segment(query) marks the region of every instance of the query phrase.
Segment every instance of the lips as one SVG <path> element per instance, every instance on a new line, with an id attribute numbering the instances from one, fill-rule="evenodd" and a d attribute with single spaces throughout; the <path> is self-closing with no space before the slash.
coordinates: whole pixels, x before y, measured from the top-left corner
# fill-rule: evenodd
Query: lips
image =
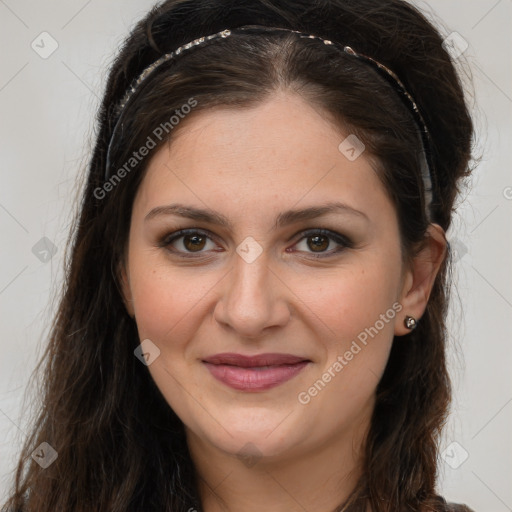
<path id="1" fill-rule="evenodd" d="M 233 353 L 222 353 L 205 358 L 203 362 L 212 375 L 218 380 L 232 388 L 243 391 L 263 391 L 279 385 L 289 380 L 302 371 L 311 361 L 305 358 L 288 354 L 269 353 L 250 356 Z"/>
<path id="2" fill-rule="evenodd" d="M 303 361 L 307 361 L 307 359 L 300 357 L 287 354 L 283 354 L 271 353 L 252 356 L 246 356 L 241 354 L 231 353 L 222 353 L 204 359 L 205 362 L 218 365 L 220 364 L 231 365 L 245 368 L 271 366 L 290 365 L 299 363 Z"/>

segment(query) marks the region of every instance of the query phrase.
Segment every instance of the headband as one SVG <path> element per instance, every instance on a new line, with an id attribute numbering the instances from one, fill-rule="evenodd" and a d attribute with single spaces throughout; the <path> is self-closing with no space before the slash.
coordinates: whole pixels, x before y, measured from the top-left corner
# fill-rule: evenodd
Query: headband
<path id="1" fill-rule="evenodd" d="M 173 51 L 163 55 L 149 66 L 134 80 L 118 105 L 114 114 L 117 117 L 107 151 L 105 175 L 105 181 L 108 181 L 111 175 L 111 149 L 119 131 L 124 129 L 123 115 L 141 90 L 141 86 L 151 74 L 163 64 L 176 58 L 188 49 L 200 46 L 204 46 L 216 40 L 224 39 L 235 33 L 274 33 L 283 32 L 294 33 L 303 38 L 315 39 L 321 41 L 326 45 L 334 45 L 345 53 L 371 66 L 392 86 L 412 114 L 422 147 L 420 155 L 420 168 L 423 184 L 423 189 L 425 204 L 425 211 L 427 219 L 430 223 L 432 216 L 432 202 L 433 198 L 432 185 L 432 172 L 433 168 L 430 149 L 431 145 L 431 140 L 429 132 L 423 117 L 416 103 L 396 74 L 387 67 L 368 56 L 357 52 L 350 47 L 313 35 L 290 29 L 257 25 L 246 25 L 232 29 L 226 29 L 216 33 L 198 38 L 179 47 Z"/>

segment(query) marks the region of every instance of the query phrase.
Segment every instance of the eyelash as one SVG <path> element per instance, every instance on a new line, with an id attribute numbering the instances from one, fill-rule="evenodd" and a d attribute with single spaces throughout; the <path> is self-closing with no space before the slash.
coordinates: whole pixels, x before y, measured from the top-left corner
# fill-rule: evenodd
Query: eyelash
<path id="1" fill-rule="evenodd" d="M 328 252 L 320 253 L 307 253 L 315 259 L 327 258 L 339 253 L 348 248 L 352 248 L 354 245 L 350 239 L 345 236 L 333 231 L 326 229 L 318 228 L 316 229 L 310 229 L 299 233 L 300 237 L 294 245 L 296 245 L 302 240 L 317 235 L 324 236 L 342 246 Z M 201 251 L 193 252 L 184 252 L 168 248 L 171 244 L 187 235 L 199 235 L 206 238 L 214 243 L 214 237 L 210 236 L 207 231 L 193 228 L 180 230 L 166 235 L 158 242 L 158 247 L 167 249 L 174 254 L 184 258 L 198 258 L 205 253 Z"/>

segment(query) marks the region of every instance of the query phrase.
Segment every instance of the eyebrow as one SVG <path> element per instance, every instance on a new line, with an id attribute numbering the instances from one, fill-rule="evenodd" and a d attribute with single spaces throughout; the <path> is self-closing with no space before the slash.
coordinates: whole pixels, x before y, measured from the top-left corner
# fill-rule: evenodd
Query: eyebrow
<path id="1" fill-rule="evenodd" d="M 329 214 L 341 214 L 355 216 L 368 220 L 368 216 L 364 213 L 345 204 L 340 202 L 331 202 L 321 206 L 315 206 L 302 209 L 289 210 L 282 212 L 275 218 L 274 229 L 301 221 L 309 220 Z M 207 208 L 200 208 L 192 207 L 181 204 L 171 204 L 153 208 L 145 217 L 145 222 L 160 216 L 173 215 L 198 221 L 219 225 L 232 230 L 232 224 L 224 215 Z"/>

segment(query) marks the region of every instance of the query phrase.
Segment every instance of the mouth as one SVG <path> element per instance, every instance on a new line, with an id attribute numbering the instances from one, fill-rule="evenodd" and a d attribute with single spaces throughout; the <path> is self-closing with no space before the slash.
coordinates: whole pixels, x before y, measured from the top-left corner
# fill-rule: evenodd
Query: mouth
<path id="1" fill-rule="evenodd" d="M 230 353 L 223 353 L 206 358 L 202 361 L 213 377 L 231 388 L 242 391 L 263 391 L 280 385 L 298 375 L 311 361 L 305 358 L 288 354 L 263 354 L 252 356 Z"/>

